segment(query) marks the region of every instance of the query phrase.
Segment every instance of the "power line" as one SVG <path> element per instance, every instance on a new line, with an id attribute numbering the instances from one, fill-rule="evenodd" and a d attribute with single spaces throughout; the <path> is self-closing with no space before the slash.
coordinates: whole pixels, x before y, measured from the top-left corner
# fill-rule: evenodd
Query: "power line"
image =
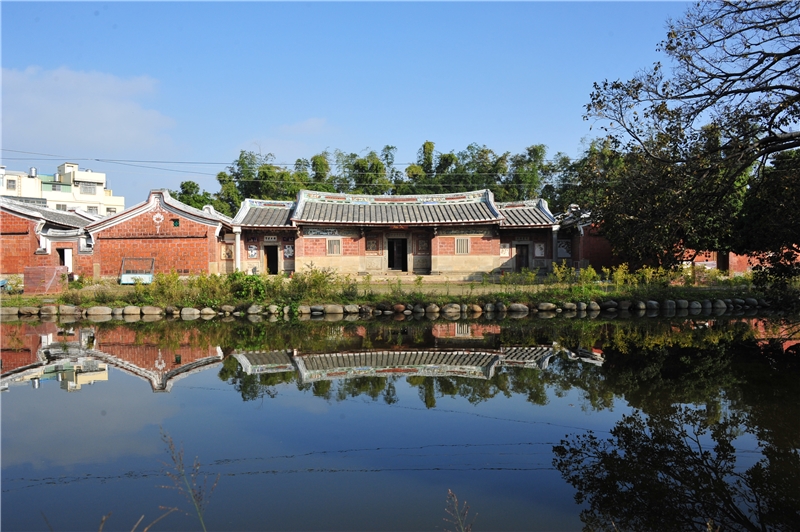
<path id="1" fill-rule="evenodd" d="M 88 161 L 121 164 L 126 163 L 159 164 L 181 164 L 188 165 L 192 164 L 201 165 L 218 165 L 229 166 L 233 165 L 237 161 L 228 162 L 188 161 L 141 160 L 129 159 L 118 159 L 83 157 L 70 157 L 66 156 L 2 148 L 2 151 L 6 152 L 35 155 L 48 157 L 54 160 L 79 161 Z M 269 162 L 264 163 L 268 165 L 286 167 L 295 167 L 297 163 L 275 162 Z M 419 165 L 419 162 L 396 162 L 391 165 L 396 166 L 405 167 L 415 165 Z M 29 160 L 32 158 L 26 157 L 6 157 L 6 159 L 13 160 Z M 542 163 L 551 163 L 557 161 L 557 159 L 544 159 Z"/>

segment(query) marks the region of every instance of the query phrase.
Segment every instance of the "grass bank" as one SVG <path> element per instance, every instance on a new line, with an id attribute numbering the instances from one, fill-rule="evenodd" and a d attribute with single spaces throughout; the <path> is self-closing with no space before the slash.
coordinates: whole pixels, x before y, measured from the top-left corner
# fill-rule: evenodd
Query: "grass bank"
<path id="1" fill-rule="evenodd" d="M 309 269 L 289 277 L 245 274 L 238 272 L 227 275 L 201 275 L 181 277 L 176 273 L 156 275 L 151 285 L 121 286 L 112 281 L 94 282 L 90 280 L 72 283 L 60 294 L 51 296 L 2 295 L 2 306 L 40 306 L 44 304 L 64 304 L 86 307 L 98 305 L 117 307 L 128 305 L 170 307 L 218 308 L 224 305 L 240 306 L 252 303 L 286 306 L 327 303 L 351 304 L 404 303 L 434 303 L 441 305 L 454 302 L 481 305 L 492 302 L 535 304 L 541 302 L 561 303 L 566 302 L 617 300 L 678 299 L 694 300 L 754 297 L 766 297 L 765 293 L 755 288 L 751 276 L 726 277 L 716 270 L 698 270 L 669 271 L 659 268 L 646 268 L 633 272 L 624 265 L 598 272 L 590 267 L 578 271 L 558 265 L 546 277 L 528 271 L 497 276 L 484 275 L 482 280 L 469 282 L 441 280 L 435 276 L 374 277 L 341 275 L 329 269 Z"/>

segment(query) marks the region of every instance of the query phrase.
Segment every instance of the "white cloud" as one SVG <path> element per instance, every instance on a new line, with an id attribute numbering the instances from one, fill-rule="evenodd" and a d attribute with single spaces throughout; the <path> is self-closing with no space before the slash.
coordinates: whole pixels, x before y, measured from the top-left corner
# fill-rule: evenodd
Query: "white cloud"
<path id="1" fill-rule="evenodd" d="M 141 100 L 157 94 L 158 81 L 148 76 L 121 78 L 107 73 L 75 71 L 64 67 L 53 70 L 30 67 L 24 70 L 2 69 L 2 88 L 3 92 L 2 111 L 3 144 L 7 149 L 64 154 L 69 156 L 110 157 L 125 153 L 160 152 L 174 144 L 166 131 L 174 126 L 174 120 L 156 110 L 146 108 Z"/>

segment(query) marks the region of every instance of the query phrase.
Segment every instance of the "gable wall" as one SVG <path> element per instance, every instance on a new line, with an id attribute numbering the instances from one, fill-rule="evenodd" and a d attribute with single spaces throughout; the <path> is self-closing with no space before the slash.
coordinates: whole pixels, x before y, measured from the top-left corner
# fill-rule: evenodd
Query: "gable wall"
<path id="1" fill-rule="evenodd" d="M 115 276 L 120 274 L 123 257 L 155 258 L 155 273 L 166 273 L 174 271 L 183 274 L 218 273 L 218 261 L 220 246 L 215 235 L 216 227 L 203 224 L 177 214 L 156 207 L 99 232 L 95 236 L 94 248 L 95 262 L 95 274 L 102 276 Z M 153 218 L 159 213 L 164 219 L 158 224 Z M 179 227 L 173 227 L 172 219 L 179 219 Z"/>

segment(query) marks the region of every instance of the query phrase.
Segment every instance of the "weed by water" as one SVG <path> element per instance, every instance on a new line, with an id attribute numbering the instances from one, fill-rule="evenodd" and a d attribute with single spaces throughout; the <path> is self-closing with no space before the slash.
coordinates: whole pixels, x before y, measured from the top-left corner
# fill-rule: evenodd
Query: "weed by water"
<path id="1" fill-rule="evenodd" d="M 167 449 L 172 464 L 165 463 L 165 473 L 173 482 L 174 486 L 162 486 L 166 488 L 172 488 L 182 493 L 193 506 L 196 514 L 203 530 L 207 531 L 203 516 L 211 496 L 219 480 L 219 474 L 209 488 L 208 483 L 209 475 L 201 472 L 201 466 L 196 456 L 189 469 L 184 462 L 184 452 L 183 447 L 177 447 L 171 437 L 162 428 L 161 437 Z"/>
<path id="2" fill-rule="evenodd" d="M 445 521 L 455 525 L 455 532 L 471 532 L 473 524 L 478 514 L 477 513 L 468 521 L 469 506 L 465 501 L 461 507 L 459 507 L 459 502 L 456 495 L 452 491 L 448 489 L 447 501 L 445 510 L 449 517 L 444 518 Z"/>

